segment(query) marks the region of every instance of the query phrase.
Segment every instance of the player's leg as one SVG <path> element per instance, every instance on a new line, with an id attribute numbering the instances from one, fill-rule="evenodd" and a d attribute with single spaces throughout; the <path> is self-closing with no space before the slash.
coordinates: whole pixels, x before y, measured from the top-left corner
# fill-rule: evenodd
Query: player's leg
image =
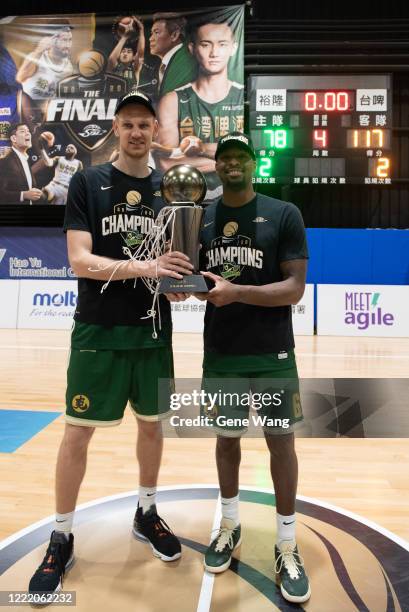
<path id="1" fill-rule="evenodd" d="M 305 572 L 302 558 L 299 554 L 296 539 L 296 525 L 295 506 L 298 478 L 298 463 L 295 449 L 293 428 L 302 420 L 302 411 L 300 402 L 298 377 L 294 354 L 290 352 L 286 359 L 278 359 L 270 373 L 260 373 L 252 381 L 252 389 L 260 393 L 268 392 L 272 398 L 276 394 L 280 396 L 280 401 L 277 406 L 274 402 L 260 411 L 266 416 L 276 422 L 277 426 L 265 427 L 264 432 L 270 456 L 270 469 L 275 491 L 276 507 L 277 538 L 275 547 L 276 571 L 280 578 L 282 596 L 290 602 L 300 603 L 308 600 L 311 594 L 309 582 Z"/>
<path id="2" fill-rule="evenodd" d="M 29 586 L 29 592 L 52 592 L 60 590 L 65 572 L 71 567 L 74 561 L 73 547 L 74 537 L 71 533 L 75 507 L 81 483 L 85 474 L 88 444 L 95 428 L 85 427 L 79 427 L 66 424 L 65 432 L 59 450 L 56 469 L 56 517 L 54 527 L 46 553 L 42 563 L 31 578 Z"/>
<path id="3" fill-rule="evenodd" d="M 246 426 L 241 421 L 248 418 L 248 407 L 243 407 L 239 401 L 232 401 L 228 398 L 248 392 L 248 377 L 233 376 L 222 372 L 205 370 L 203 374 L 202 388 L 209 394 L 218 393 L 221 389 L 223 394 L 221 402 L 211 410 L 202 409 L 202 415 L 213 418 L 213 430 L 217 433 L 216 450 L 216 461 L 221 498 L 221 507 L 222 517 L 219 530 L 206 551 L 204 559 L 204 565 L 207 570 L 213 573 L 220 573 L 228 569 L 230 565 L 233 551 L 241 544 L 241 527 L 239 517 L 239 471 L 241 459 L 241 436 L 246 430 Z M 235 419 L 232 425 L 225 425 L 225 419 Z"/>
<path id="4" fill-rule="evenodd" d="M 140 473 L 139 476 L 139 482 L 141 487 L 149 488 L 156 487 L 157 484 L 163 449 L 163 440 L 162 425 L 160 421 L 149 422 L 137 419 L 138 427 L 137 448 L 136 450 Z"/>
<path id="5" fill-rule="evenodd" d="M 93 434 L 95 426 L 106 426 L 120 423 L 127 402 L 129 386 L 126 379 L 131 377 L 127 372 L 126 361 L 114 351 L 82 351 L 72 349 L 67 375 L 66 410 L 66 429 L 59 449 L 56 472 L 56 521 L 44 559 L 30 580 L 29 592 L 54 592 L 61 588 L 65 572 L 70 568 L 73 562 L 73 551 L 74 537 L 71 532 L 78 492 L 86 470 L 88 444 Z"/>
<path id="6" fill-rule="evenodd" d="M 163 437 L 161 420 L 170 416 L 170 394 L 173 389 L 173 358 L 170 346 L 133 351 L 133 380 L 130 401 L 131 407 L 137 419 L 138 427 L 138 433 L 136 453 L 139 465 L 139 499 L 133 526 L 133 533 L 137 538 L 150 543 L 154 555 L 165 561 L 173 561 L 181 557 L 181 546 L 179 541 L 166 523 L 158 514 L 156 506 L 156 491 L 163 447 Z"/>
<path id="7" fill-rule="evenodd" d="M 46 201 L 49 203 L 52 203 L 55 197 L 55 189 L 56 185 L 55 185 L 52 180 L 51 182 L 42 188 L 42 192 Z"/>
<path id="8" fill-rule="evenodd" d="M 270 435 L 265 432 L 265 437 L 270 454 L 270 469 L 275 491 L 276 503 L 276 508 L 278 513 L 284 516 L 293 515 L 295 511 L 295 504 L 298 476 L 298 464 L 294 444 L 294 433 L 279 435 Z"/>
<path id="9" fill-rule="evenodd" d="M 241 437 L 225 437 L 218 434 L 216 445 L 216 461 L 220 491 L 222 498 L 234 498 L 238 497 L 239 491 L 239 470 L 241 459 Z"/>
<path id="10" fill-rule="evenodd" d="M 67 188 L 62 185 L 58 184 L 54 184 L 54 198 L 53 198 L 51 203 L 55 205 L 65 205 L 67 200 L 68 190 Z"/>
<path id="11" fill-rule="evenodd" d="M 228 569 L 231 563 L 232 553 L 241 543 L 241 527 L 239 517 L 239 471 L 241 455 L 240 437 L 224 437 L 218 434 L 216 445 L 216 460 L 220 490 L 222 518 L 218 532 L 205 552 L 204 565 L 207 570 L 213 573 L 220 573 Z"/>
<path id="12" fill-rule="evenodd" d="M 139 496 L 138 505 L 144 514 L 156 505 L 156 491 L 163 449 L 163 440 L 162 425 L 160 421 L 144 421 L 139 418 L 137 419 L 138 429 L 138 433 L 136 451 L 139 468 Z"/>
<path id="13" fill-rule="evenodd" d="M 271 475 L 273 480 L 276 499 L 277 521 L 277 540 L 275 548 L 276 572 L 280 577 L 280 586 L 283 597 L 290 602 L 299 603 L 305 602 L 310 598 L 311 592 L 309 581 L 304 569 L 304 562 L 298 551 L 296 540 L 296 525 L 295 504 L 298 475 L 298 464 L 294 446 L 294 434 L 276 435 L 270 435 L 266 433 L 265 435 L 270 454 L 270 463 Z"/>
<path id="14" fill-rule="evenodd" d="M 88 445 L 95 430 L 95 427 L 79 426 L 71 425 L 67 423 L 65 426 L 65 432 L 58 453 L 56 469 L 56 502 L 57 520 L 56 531 L 60 531 L 66 534 L 71 534 L 72 520 L 64 520 L 58 517 L 58 515 L 66 515 L 74 512 L 80 487 L 86 470 Z"/>

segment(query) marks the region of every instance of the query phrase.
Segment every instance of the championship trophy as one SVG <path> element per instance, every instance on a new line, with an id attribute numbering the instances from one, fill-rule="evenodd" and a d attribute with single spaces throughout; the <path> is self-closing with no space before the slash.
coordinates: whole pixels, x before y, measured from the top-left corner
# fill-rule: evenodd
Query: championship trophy
<path id="1" fill-rule="evenodd" d="M 165 277 L 160 280 L 159 293 L 174 293 L 183 292 L 188 293 L 207 292 L 208 288 L 205 279 L 199 272 L 199 237 L 203 213 L 203 209 L 200 205 L 206 194 L 206 182 L 202 173 L 192 166 L 185 164 L 180 164 L 174 166 L 165 173 L 161 182 L 161 193 L 164 200 L 172 209 L 173 216 L 169 231 L 172 251 L 180 251 L 187 255 L 194 268 L 191 275 L 186 275 L 180 280 L 170 277 Z"/>

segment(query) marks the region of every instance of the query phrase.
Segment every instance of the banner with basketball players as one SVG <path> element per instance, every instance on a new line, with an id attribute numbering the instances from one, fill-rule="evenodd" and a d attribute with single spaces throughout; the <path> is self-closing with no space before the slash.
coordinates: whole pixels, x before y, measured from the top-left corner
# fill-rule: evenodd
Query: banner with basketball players
<path id="1" fill-rule="evenodd" d="M 135 88 L 152 97 L 157 112 L 160 130 L 151 150 L 150 165 L 164 171 L 177 163 L 189 163 L 201 169 L 207 178 L 208 199 L 216 197 L 220 190 L 214 164 L 215 144 L 219 137 L 231 131 L 244 130 L 244 5 L 184 12 L 110 15 L 90 14 L 51 16 L 15 16 L 0 19 L 0 204 L 65 204 L 69 183 L 74 173 L 87 166 L 115 160 L 119 152 L 111 123 L 118 98 Z"/>

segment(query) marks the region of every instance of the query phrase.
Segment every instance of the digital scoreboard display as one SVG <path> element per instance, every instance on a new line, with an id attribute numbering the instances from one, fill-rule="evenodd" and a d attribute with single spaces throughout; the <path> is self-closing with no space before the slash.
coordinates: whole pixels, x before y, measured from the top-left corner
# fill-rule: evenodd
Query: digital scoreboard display
<path id="1" fill-rule="evenodd" d="M 253 182 L 265 184 L 313 184 L 336 185 L 345 184 L 386 185 L 391 184 L 391 139 L 392 117 L 392 92 L 390 75 L 327 75 L 300 75 L 250 76 L 248 85 L 250 133 L 257 156 L 257 170 Z"/>

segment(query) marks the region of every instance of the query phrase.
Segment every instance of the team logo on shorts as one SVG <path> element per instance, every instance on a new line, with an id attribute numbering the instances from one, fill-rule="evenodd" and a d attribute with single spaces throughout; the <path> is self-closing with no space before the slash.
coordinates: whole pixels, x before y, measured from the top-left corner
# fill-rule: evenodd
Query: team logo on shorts
<path id="1" fill-rule="evenodd" d="M 74 411 L 79 413 L 83 413 L 89 409 L 90 405 L 90 401 L 88 397 L 84 395 L 80 394 L 73 397 L 71 404 Z"/>
<path id="2" fill-rule="evenodd" d="M 205 416 L 210 418 L 213 419 L 217 418 L 219 411 L 219 409 L 217 405 L 210 406 L 212 405 L 210 404 L 204 406 Z"/>
<path id="3" fill-rule="evenodd" d="M 300 397 L 300 395 L 298 392 L 293 394 L 292 400 L 293 406 L 293 411 L 294 415 L 297 419 L 302 417 L 302 409 Z"/>
<path id="4" fill-rule="evenodd" d="M 134 206 L 138 205 L 141 201 L 142 197 L 140 193 L 136 190 L 132 190 L 127 193 L 126 196 L 127 203 L 132 206 Z"/>

